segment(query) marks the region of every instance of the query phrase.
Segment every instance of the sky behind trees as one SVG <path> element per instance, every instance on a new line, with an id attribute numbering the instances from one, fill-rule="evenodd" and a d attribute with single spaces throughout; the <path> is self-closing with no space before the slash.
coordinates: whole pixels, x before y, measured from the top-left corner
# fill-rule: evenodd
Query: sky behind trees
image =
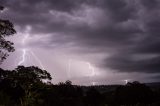
<path id="1" fill-rule="evenodd" d="M 53 78 L 53 82 L 56 83 L 61 81 L 70 80 L 75 84 L 92 84 L 93 82 L 96 84 L 104 84 L 125 83 L 125 80 L 131 81 L 138 80 L 144 82 L 160 81 L 160 47 L 159 49 L 160 42 L 159 34 L 160 24 L 160 1 L 158 0 L 86 0 L 1 0 L 0 2 L 5 8 L 3 12 L 1 12 L 0 17 L 11 20 L 15 26 L 17 33 L 14 37 L 7 38 L 14 42 L 16 51 L 10 55 L 6 61 L 0 67 L 11 69 L 9 68 L 14 68 L 18 65 L 35 65 L 45 69 L 50 72 Z"/>

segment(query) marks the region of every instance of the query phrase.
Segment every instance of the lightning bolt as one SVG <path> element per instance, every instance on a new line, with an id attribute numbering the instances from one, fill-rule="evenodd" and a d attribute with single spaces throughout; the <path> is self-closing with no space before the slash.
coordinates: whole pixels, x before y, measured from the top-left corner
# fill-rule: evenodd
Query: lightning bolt
<path id="1" fill-rule="evenodd" d="M 68 62 L 68 68 L 67 75 L 70 80 L 70 75 L 71 65 L 71 61 L 73 60 L 69 59 Z"/>
<path id="2" fill-rule="evenodd" d="M 87 64 L 89 68 L 92 72 L 90 76 L 92 77 L 95 76 L 95 70 L 93 66 L 92 67 L 91 63 L 87 62 L 86 64 Z"/>
<path id="3" fill-rule="evenodd" d="M 44 67 L 42 63 L 38 57 L 36 56 L 34 52 L 30 50 L 30 51 L 32 55 L 40 65 L 44 71 Z"/>
<path id="4" fill-rule="evenodd" d="M 93 86 L 94 85 L 97 83 L 92 80 L 95 75 L 96 75 L 95 70 L 95 69 L 91 64 L 90 62 L 82 61 L 78 61 L 88 65 L 88 69 L 91 70 L 91 74 L 89 75 L 89 79 Z M 68 66 L 66 73 L 67 71 L 67 75 L 69 79 L 71 76 L 70 77 L 71 65 L 72 61 L 73 61 L 75 60 L 69 59 L 68 62 L 67 68 Z"/>
<path id="5" fill-rule="evenodd" d="M 40 60 L 31 49 L 26 49 L 26 43 L 30 35 L 29 34 L 30 30 L 31 32 L 31 26 L 26 26 L 26 29 L 24 38 L 23 38 L 21 43 L 24 47 L 22 50 L 22 56 L 20 57 L 22 57 L 20 61 L 18 62 L 18 66 L 19 65 L 23 64 L 26 60 L 27 53 L 29 56 L 29 51 L 34 58 L 39 64 L 42 69 L 44 69 L 44 67 L 41 61 Z"/>
<path id="6" fill-rule="evenodd" d="M 130 80 L 131 79 L 127 79 L 123 80 L 125 83 L 126 85 Z"/>
<path id="7" fill-rule="evenodd" d="M 85 63 L 87 64 L 89 68 L 92 72 L 90 76 L 90 81 L 91 79 L 92 78 L 95 76 L 95 70 L 93 66 L 92 67 L 91 63 L 87 62 Z M 95 85 L 95 83 L 96 82 L 92 81 L 92 85 Z"/>
<path id="8" fill-rule="evenodd" d="M 18 65 L 20 65 L 25 62 L 26 53 L 26 49 L 23 49 L 22 52 L 23 52 L 22 55 L 22 59 L 23 60 L 19 61 Z"/>
<path id="9" fill-rule="evenodd" d="M 128 80 L 124 80 L 125 82 L 126 85 L 128 82 Z"/>
<path id="10" fill-rule="evenodd" d="M 29 36 L 29 32 L 31 29 L 31 27 L 30 26 L 26 26 L 26 29 L 24 38 L 23 38 L 21 43 L 24 47 L 25 46 L 26 42 L 26 40 L 27 40 Z M 26 58 L 26 49 L 24 48 L 22 50 L 22 57 L 21 55 L 22 59 L 18 62 L 18 65 L 20 65 L 24 63 Z"/>

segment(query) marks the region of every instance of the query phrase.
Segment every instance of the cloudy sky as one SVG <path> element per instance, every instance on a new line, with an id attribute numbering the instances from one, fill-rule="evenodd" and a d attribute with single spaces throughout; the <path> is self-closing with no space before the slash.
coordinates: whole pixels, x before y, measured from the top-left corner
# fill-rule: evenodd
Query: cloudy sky
<path id="1" fill-rule="evenodd" d="M 141 82 L 149 82 L 160 81 L 160 15 L 160 0 L 0 0 L 0 4 L 6 7 L 4 11 L 0 15 L 1 18 L 9 20 L 14 23 L 17 34 L 9 38 L 8 39 L 14 42 L 16 51 L 10 55 L 6 61 L 0 66 L 7 69 L 12 69 L 19 65 L 24 65 L 26 66 L 35 65 L 50 72 L 53 78 L 52 82 L 57 83 L 61 81 L 70 80 L 75 84 L 81 84 L 85 85 L 92 84 L 121 84 L 125 83 L 125 80 L 132 81 L 137 80 Z"/>

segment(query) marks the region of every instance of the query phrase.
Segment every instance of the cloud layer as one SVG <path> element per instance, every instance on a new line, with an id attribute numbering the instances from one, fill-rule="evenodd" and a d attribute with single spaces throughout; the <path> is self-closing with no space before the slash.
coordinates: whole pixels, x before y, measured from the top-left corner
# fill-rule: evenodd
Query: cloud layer
<path id="1" fill-rule="evenodd" d="M 124 72 L 131 73 L 129 72 L 148 73 L 160 73 L 160 39 L 159 35 L 160 31 L 160 1 L 158 0 L 94 0 L 30 0 L 1 0 L 0 4 L 4 4 L 7 8 L 6 12 L 2 13 L 2 17 L 8 17 L 19 27 L 21 31 L 28 25 L 32 26 L 32 35 L 42 35 L 46 40 L 37 40 L 33 42 L 30 42 L 29 46 L 33 46 L 48 49 L 48 50 L 60 47 L 74 52 L 78 54 L 86 54 L 90 55 L 95 54 L 103 54 L 104 59 L 102 59 L 96 63 L 97 67 L 110 69 L 119 72 Z"/>

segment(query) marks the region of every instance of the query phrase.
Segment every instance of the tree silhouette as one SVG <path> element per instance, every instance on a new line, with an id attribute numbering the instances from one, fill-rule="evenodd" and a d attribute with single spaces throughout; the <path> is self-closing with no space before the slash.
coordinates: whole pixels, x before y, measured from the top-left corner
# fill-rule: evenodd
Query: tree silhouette
<path id="1" fill-rule="evenodd" d="M 121 86 L 116 89 L 115 94 L 115 99 L 116 103 L 121 104 L 133 104 L 142 103 L 149 104 L 147 103 L 152 102 L 153 97 L 153 93 L 151 89 L 147 86 L 144 84 L 139 83 L 138 81 L 135 81 L 131 83 L 130 82 L 125 85 L 126 86 Z"/>
<path id="2" fill-rule="evenodd" d="M 34 86 L 40 83 L 43 83 L 43 80 L 47 80 L 50 81 L 52 79 L 50 74 L 45 70 L 41 70 L 40 68 L 34 66 L 26 67 L 22 66 L 18 66 L 13 72 L 12 76 L 10 77 L 14 78 L 12 80 L 23 88 L 25 93 L 25 97 L 23 99 L 23 105 L 29 106 L 27 105 L 35 101 L 34 100 L 33 98 L 37 95 L 34 94 L 36 94 L 36 90 L 32 88 L 36 88 Z"/>
<path id="3" fill-rule="evenodd" d="M 39 89 L 35 88 L 39 85 L 43 85 L 43 80 L 48 81 L 46 80 L 50 81 L 52 79 L 50 74 L 45 70 L 42 70 L 37 67 L 33 66 L 27 67 L 22 66 L 18 66 L 15 70 L 9 71 L 1 69 L 0 70 L 0 90 L 2 93 L 0 92 L 0 94 L 2 94 L 6 95 L 10 100 L 10 102 L 12 101 L 16 102 L 13 104 L 17 104 L 16 103 L 23 105 L 21 106 L 29 106 L 29 104 L 34 104 L 38 95 L 37 90 Z M 11 105 L 13 103 L 9 104 Z"/>
<path id="4" fill-rule="evenodd" d="M 90 88 L 86 93 L 85 102 L 86 102 L 86 106 L 101 106 L 102 101 L 102 99 L 103 101 L 102 96 L 99 92 L 99 91 L 94 88 Z"/>
<path id="5" fill-rule="evenodd" d="M 6 40 L 5 37 L 10 36 L 16 33 L 16 32 L 12 23 L 8 20 L 0 19 L 0 65 L 2 63 L 5 58 L 6 60 L 6 58 L 9 54 L 9 52 L 13 52 L 14 50 L 13 43 L 9 41 Z M 4 7 L 2 6 L 0 6 L 0 11 L 3 11 Z"/>
<path id="6" fill-rule="evenodd" d="M 45 80 L 51 80 L 51 76 L 50 75 L 47 71 L 39 69 L 38 67 L 33 66 L 29 67 L 19 66 L 14 70 L 6 70 L 0 69 L 0 105 L 7 106 L 123 106 L 159 106 L 160 102 L 159 103 L 160 97 L 160 91 L 158 88 L 157 91 L 153 91 L 147 86 L 136 81 L 125 85 L 120 85 L 114 86 L 114 90 L 112 86 L 82 86 L 72 85 L 71 81 L 62 82 L 57 85 L 54 85 L 50 83 L 46 83 L 42 81 Z"/>

